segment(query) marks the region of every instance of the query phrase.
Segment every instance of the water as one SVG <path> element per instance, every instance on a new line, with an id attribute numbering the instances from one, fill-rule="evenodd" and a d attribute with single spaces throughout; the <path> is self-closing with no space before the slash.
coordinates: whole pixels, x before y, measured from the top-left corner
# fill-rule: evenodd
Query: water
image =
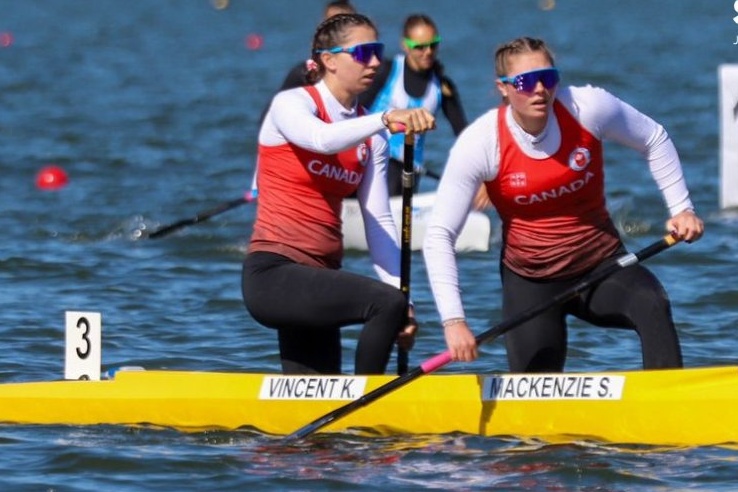
<path id="1" fill-rule="evenodd" d="M 189 216 L 241 195 L 250 182 L 259 114 L 291 64 L 307 56 L 308 43 L 324 3 L 293 0 L 236 1 L 221 11 L 208 1 L 70 2 L 1 0 L 0 39 L 13 42 L 0 49 L 0 227 L 5 235 L 0 255 L 1 323 L 0 382 L 57 379 L 63 375 L 64 310 L 94 310 L 103 314 L 103 364 L 192 370 L 277 371 L 274 334 L 256 325 L 243 308 L 240 293 L 240 265 L 254 213 L 248 205 L 161 240 L 139 239 L 136 233 Z M 663 123 L 677 144 L 696 206 L 706 222 L 707 236 L 695 245 L 680 245 L 648 261 L 670 293 L 687 366 L 733 364 L 738 346 L 733 337 L 738 321 L 736 215 L 719 211 L 717 65 L 738 60 L 732 2 L 605 1 L 511 2 L 387 2 L 356 0 L 356 6 L 376 20 L 391 53 L 405 15 L 422 10 L 437 20 L 444 41 L 440 56 L 461 94 L 468 116 L 473 119 L 495 103 L 491 60 L 496 44 L 524 34 L 544 37 L 554 48 L 566 83 L 601 85 Z M 455 435 L 368 439 L 346 436 L 320 437 L 290 448 L 275 448 L 269 437 L 245 431 L 184 434 L 171 430 L 0 426 L 0 485 L 9 490 L 243 490 L 379 490 L 389 488 L 564 490 L 730 490 L 738 470 L 738 455 L 733 448 L 660 448 L 586 443 L 559 445 Z M 665 210 L 640 156 L 614 145 L 607 148 L 609 205 L 632 250 L 643 247 L 662 235 Z M 573 322 L 568 370 L 630 369 L 640 366 L 639 343 L 629 332 L 590 329 Z M 497 235 L 490 254 L 466 254 L 459 260 L 469 318 L 479 332 L 500 320 Z M 419 254 L 414 256 L 412 290 L 424 330 L 411 357 L 415 364 L 445 349 Z M 448 372 L 480 372 L 506 369 L 501 342 L 486 345 L 478 362 L 448 366 Z M 71 184 L 59 192 L 42 192 L 33 185 L 36 171 L 52 162 L 68 171 Z M 429 168 L 440 171 L 453 135 L 443 119 L 428 144 Z M 370 274 L 367 255 L 350 253 L 345 267 Z M 250 51 L 244 41 L 252 33 L 263 35 L 263 48 Z"/>

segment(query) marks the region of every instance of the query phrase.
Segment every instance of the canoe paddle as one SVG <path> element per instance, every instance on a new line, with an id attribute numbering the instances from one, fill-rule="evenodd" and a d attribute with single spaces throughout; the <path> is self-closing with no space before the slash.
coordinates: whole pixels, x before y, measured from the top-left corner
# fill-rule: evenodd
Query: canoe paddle
<path id="1" fill-rule="evenodd" d="M 415 173 L 414 168 L 414 146 L 415 138 L 414 134 L 405 134 L 402 179 L 402 207 L 401 230 L 401 253 L 400 276 L 400 288 L 408 302 L 410 297 L 411 248 L 412 226 L 412 203 Z M 398 346 L 397 363 L 397 373 L 401 376 L 408 372 L 408 351 Z"/>
<path id="2" fill-rule="evenodd" d="M 215 216 L 255 200 L 251 192 L 247 192 L 243 197 L 222 203 L 210 209 L 203 211 L 188 219 L 183 219 L 168 225 L 162 226 L 145 236 L 152 239 L 161 238 L 185 227 L 205 221 Z M 418 168 L 419 175 L 425 175 L 437 180 L 440 180 L 440 175 L 432 171 L 425 168 Z M 403 191 L 403 200 L 404 198 L 404 189 Z M 404 369 L 407 370 L 407 364 Z"/>
<path id="3" fill-rule="evenodd" d="M 191 218 L 183 219 L 168 225 L 161 227 L 146 236 L 153 239 L 163 237 L 187 226 L 196 224 L 207 220 L 212 217 L 238 207 L 244 204 L 249 203 L 254 200 L 250 191 L 242 197 L 222 203 L 217 206 L 199 213 Z"/>
<path id="4" fill-rule="evenodd" d="M 494 339 L 540 314 L 552 307 L 563 303 L 575 297 L 609 276 L 622 269 L 643 261 L 667 249 L 680 240 L 668 233 L 660 240 L 635 253 L 627 253 L 615 261 L 583 278 L 580 282 L 544 303 L 524 311 L 510 318 L 483 332 L 475 337 L 477 345 Z M 427 360 L 419 366 L 387 383 L 319 418 L 288 435 L 285 439 L 300 439 L 308 436 L 329 424 L 378 399 L 422 376 L 437 370 L 449 363 L 452 359 L 448 350 Z"/>

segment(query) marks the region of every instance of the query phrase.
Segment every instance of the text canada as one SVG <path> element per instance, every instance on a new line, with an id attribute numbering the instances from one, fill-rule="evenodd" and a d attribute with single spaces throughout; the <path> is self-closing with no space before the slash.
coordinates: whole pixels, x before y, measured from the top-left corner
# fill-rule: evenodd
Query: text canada
<path id="1" fill-rule="evenodd" d="M 519 195 L 515 197 L 515 202 L 520 205 L 530 205 L 543 202 L 554 199 L 557 199 L 565 195 L 577 192 L 590 182 L 594 175 L 593 173 L 588 171 L 583 178 L 574 180 L 567 184 L 545 191 L 528 195 Z"/>

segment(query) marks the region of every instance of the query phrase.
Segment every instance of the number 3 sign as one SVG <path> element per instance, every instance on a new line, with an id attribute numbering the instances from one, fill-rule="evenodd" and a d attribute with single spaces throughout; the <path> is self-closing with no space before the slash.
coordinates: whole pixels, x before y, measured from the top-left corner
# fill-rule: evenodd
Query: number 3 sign
<path id="1" fill-rule="evenodd" d="M 66 311 L 65 316 L 66 333 L 65 372 L 65 379 L 72 380 L 100 380 L 101 354 L 101 314 L 93 312 L 78 312 Z"/>

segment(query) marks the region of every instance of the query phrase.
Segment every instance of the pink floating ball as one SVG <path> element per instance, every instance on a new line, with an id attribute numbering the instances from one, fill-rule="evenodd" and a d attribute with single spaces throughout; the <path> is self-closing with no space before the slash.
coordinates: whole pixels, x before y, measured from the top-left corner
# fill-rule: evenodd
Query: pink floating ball
<path id="1" fill-rule="evenodd" d="M 245 43 L 246 47 L 250 50 L 258 50 L 262 48 L 263 44 L 263 38 L 260 34 L 253 33 L 246 36 Z"/>
<path id="2" fill-rule="evenodd" d="M 10 47 L 13 43 L 14 39 L 12 33 L 10 32 L 0 32 L 0 48 L 5 48 Z"/>

